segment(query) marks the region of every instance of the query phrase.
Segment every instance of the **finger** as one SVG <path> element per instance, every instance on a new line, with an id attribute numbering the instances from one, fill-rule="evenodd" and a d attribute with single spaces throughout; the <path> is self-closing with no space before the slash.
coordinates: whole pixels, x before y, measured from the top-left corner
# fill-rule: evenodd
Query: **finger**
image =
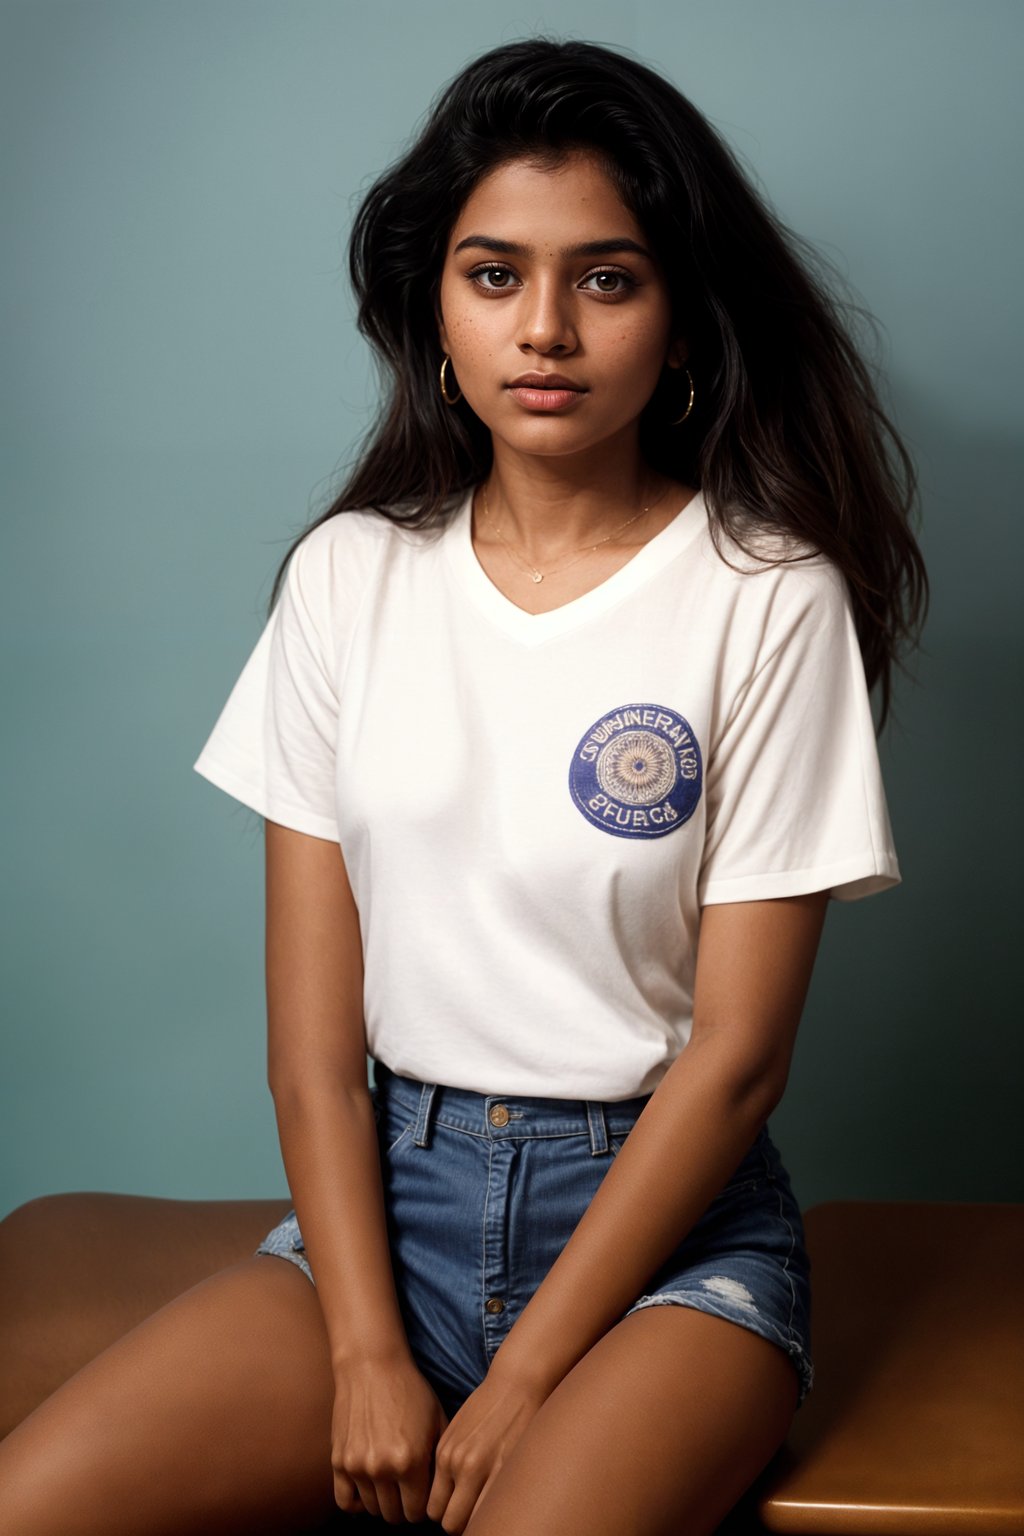
<path id="1" fill-rule="evenodd" d="M 477 1502 L 484 1479 L 481 1472 L 462 1470 L 453 1493 L 449 1499 L 445 1513 L 449 1530 L 456 1533 L 462 1533 L 469 1522 L 470 1516 Z"/>
<path id="2" fill-rule="evenodd" d="M 426 1512 L 431 1479 L 430 1468 L 425 1463 L 421 1463 L 399 1482 L 399 1489 L 405 1521 L 411 1524 L 420 1523 L 427 1518 Z"/>
<path id="3" fill-rule="evenodd" d="M 436 1467 L 427 1506 L 427 1518 L 440 1524 L 445 1514 L 454 1489 L 454 1480 L 448 1471 L 440 1467 Z"/>
<path id="4" fill-rule="evenodd" d="M 357 1491 L 367 1513 L 377 1518 L 380 1518 L 380 1508 L 378 1502 L 374 1483 L 368 1479 L 362 1479 L 356 1482 Z"/>
<path id="5" fill-rule="evenodd" d="M 469 1518 L 474 1505 L 474 1498 L 472 1492 L 468 1495 L 460 1483 L 448 1505 L 444 1518 L 447 1523 L 445 1528 L 454 1536 L 461 1536 L 469 1522 Z"/>
<path id="6" fill-rule="evenodd" d="M 374 1482 L 381 1516 L 390 1524 L 400 1524 L 403 1520 L 402 1510 L 403 1506 L 399 1487 L 394 1479 L 379 1478 Z"/>
<path id="7" fill-rule="evenodd" d="M 335 1472 L 334 1477 L 334 1494 L 336 1506 L 344 1512 L 356 1514 L 364 1511 L 364 1507 L 356 1485 L 346 1474 Z"/>
<path id="8" fill-rule="evenodd" d="M 486 1480 L 470 1513 L 470 1518 L 475 1517 L 498 1473 L 500 1469 L 501 1463 L 499 1462 L 495 1466 Z"/>

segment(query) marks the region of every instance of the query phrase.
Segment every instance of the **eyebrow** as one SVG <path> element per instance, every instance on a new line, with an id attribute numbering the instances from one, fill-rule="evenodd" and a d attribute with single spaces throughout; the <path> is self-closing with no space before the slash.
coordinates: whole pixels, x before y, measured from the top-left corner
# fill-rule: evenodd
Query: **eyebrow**
<path id="1" fill-rule="evenodd" d="M 627 251 L 653 261 L 650 251 L 629 237 L 617 237 L 588 242 L 573 246 L 560 248 L 559 255 L 564 258 L 580 256 L 602 256 Z M 477 247 L 497 253 L 530 258 L 535 254 L 534 247 L 473 233 L 461 240 L 454 248 L 453 255 L 468 247 Z"/>

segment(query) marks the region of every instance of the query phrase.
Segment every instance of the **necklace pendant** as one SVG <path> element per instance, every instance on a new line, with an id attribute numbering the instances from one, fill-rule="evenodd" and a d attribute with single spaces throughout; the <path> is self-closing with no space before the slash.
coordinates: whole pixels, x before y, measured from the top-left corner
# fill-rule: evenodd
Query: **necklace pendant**
<path id="1" fill-rule="evenodd" d="M 536 583 L 540 583 L 543 579 L 543 574 L 535 569 L 532 573 L 532 580 Z"/>

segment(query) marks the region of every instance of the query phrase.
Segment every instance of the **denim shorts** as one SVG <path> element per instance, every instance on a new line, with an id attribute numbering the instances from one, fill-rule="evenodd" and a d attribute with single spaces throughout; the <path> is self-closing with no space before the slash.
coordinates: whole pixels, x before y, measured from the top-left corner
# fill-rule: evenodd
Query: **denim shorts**
<path id="1" fill-rule="evenodd" d="M 571 1235 L 650 1096 L 607 1102 L 479 1093 L 403 1077 L 377 1061 L 373 1088 L 392 1267 L 410 1350 L 450 1418 L 485 1377 L 494 1355 Z M 801 1215 L 785 1169 L 765 1123 L 727 1183 L 622 1316 L 655 1305 L 689 1306 L 749 1329 L 785 1350 L 797 1372 L 800 1406 L 814 1383 L 810 1346 L 810 1268 Z M 255 1252 L 290 1260 L 315 1282 L 293 1209 L 268 1235 Z"/>

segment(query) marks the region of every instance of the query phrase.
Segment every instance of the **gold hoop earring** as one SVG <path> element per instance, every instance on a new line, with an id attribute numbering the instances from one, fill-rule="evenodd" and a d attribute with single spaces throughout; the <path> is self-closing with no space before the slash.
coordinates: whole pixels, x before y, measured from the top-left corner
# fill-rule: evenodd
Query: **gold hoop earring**
<path id="1" fill-rule="evenodd" d="M 693 379 L 688 367 L 684 368 L 689 384 L 689 397 L 686 409 L 682 415 L 676 420 L 669 422 L 669 426 L 678 426 L 684 423 L 691 413 L 694 404 L 695 392 Z"/>
<path id="2" fill-rule="evenodd" d="M 445 374 L 445 370 L 450 360 L 450 356 L 446 353 L 440 369 L 440 383 L 441 393 L 445 403 L 450 407 L 455 405 L 462 397 L 461 389 L 455 397 L 450 396 L 446 387 Z"/>

